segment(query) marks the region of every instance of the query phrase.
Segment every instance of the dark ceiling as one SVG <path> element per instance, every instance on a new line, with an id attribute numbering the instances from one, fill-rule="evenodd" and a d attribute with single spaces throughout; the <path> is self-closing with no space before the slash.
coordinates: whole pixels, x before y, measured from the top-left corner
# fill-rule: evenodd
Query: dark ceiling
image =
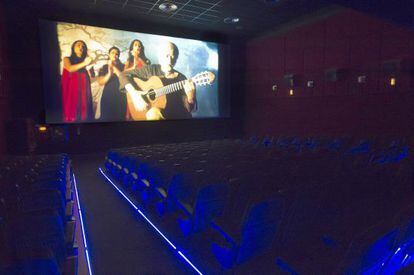
<path id="1" fill-rule="evenodd" d="M 344 7 L 351 8 L 366 12 L 404 26 L 414 28 L 414 0 L 387 1 L 383 0 L 24 0 L 10 0 L 9 4 L 15 5 L 19 2 L 32 5 L 33 7 L 50 9 L 72 13 L 93 14 L 100 17 L 109 16 L 117 16 L 129 21 L 143 21 L 160 25 L 176 26 L 197 31 L 204 31 L 228 35 L 253 37 L 279 28 L 286 24 L 301 18 L 328 13 Z M 173 12 L 167 13 L 160 10 L 159 5 L 165 2 L 173 2 L 179 8 Z M 235 24 L 228 24 L 224 22 L 226 17 L 239 17 L 239 22 Z"/>
<path id="2" fill-rule="evenodd" d="M 277 1 L 251 0 L 179 0 L 171 1 L 179 7 L 175 12 L 165 13 L 159 9 L 159 5 L 166 1 L 162 0 L 82 0 L 83 6 L 101 12 L 109 11 L 113 13 L 121 13 L 130 18 L 137 17 L 147 20 L 152 20 L 168 24 L 180 25 L 184 27 L 223 33 L 227 34 L 246 35 L 254 35 L 297 17 L 316 11 L 327 6 L 326 1 L 314 0 L 283 0 Z M 223 21 L 228 17 L 237 17 L 240 21 L 236 24 L 228 24 Z"/>

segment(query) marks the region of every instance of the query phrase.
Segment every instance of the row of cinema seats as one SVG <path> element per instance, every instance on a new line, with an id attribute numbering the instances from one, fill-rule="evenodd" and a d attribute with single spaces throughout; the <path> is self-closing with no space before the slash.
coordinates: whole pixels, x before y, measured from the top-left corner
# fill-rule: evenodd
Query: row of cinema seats
<path id="1" fill-rule="evenodd" d="M 1 159 L 0 166 L 0 274 L 77 274 L 77 249 L 74 243 L 75 229 L 75 220 L 73 214 L 74 204 L 71 165 L 67 155 L 41 155 L 37 156 L 7 156 Z"/>
<path id="2" fill-rule="evenodd" d="M 373 274 L 381 269 L 398 269 L 410 265 L 414 239 L 410 218 L 414 217 L 412 175 L 412 164 L 409 154 L 409 148 L 403 141 L 379 142 L 365 140 L 280 137 L 201 141 L 181 143 L 152 145 L 112 150 L 108 152 L 105 163 L 106 170 L 129 195 L 134 200 L 152 214 L 169 234 L 201 264 L 208 275 L 230 270 L 238 274 L 249 274 L 253 272 L 303 274 L 362 273 Z M 386 246 L 382 246 L 388 231 L 393 232 Z M 398 261 L 402 254 L 404 261 Z"/>

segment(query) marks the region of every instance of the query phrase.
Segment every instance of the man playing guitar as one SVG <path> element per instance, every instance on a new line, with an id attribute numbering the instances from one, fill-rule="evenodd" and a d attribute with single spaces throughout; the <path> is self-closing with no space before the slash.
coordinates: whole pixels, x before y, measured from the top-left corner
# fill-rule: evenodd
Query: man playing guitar
<path id="1" fill-rule="evenodd" d="M 142 112 L 146 115 L 143 119 L 151 120 L 168 119 L 175 119 L 192 118 L 191 112 L 195 111 L 197 106 L 195 85 L 192 81 L 187 79 L 184 75 L 174 69 L 179 53 L 177 46 L 169 41 L 160 45 L 158 52 L 158 60 L 159 64 L 148 65 L 138 69 L 127 70 L 120 74 L 119 78 L 121 91 L 126 90 L 129 100 L 132 104 L 137 112 Z M 166 103 L 164 107 L 151 106 L 148 100 L 144 99 L 142 90 L 146 80 L 151 81 L 155 75 L 157 80 L 162 82 L 161 86 L 166 86 L 171 84 L 178 83 L 180 90 L 177 92 L 166 94 Z"/>

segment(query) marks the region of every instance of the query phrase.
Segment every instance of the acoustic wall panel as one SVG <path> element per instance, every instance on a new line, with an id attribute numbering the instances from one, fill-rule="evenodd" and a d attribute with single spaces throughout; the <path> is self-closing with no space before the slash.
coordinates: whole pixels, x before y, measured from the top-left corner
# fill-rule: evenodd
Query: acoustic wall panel
<path id="1" fill-rule="evenodd" d="M 383 60 L 405 58 L 409 60 L 414 58 L 414 33 L 408 30 L 402 30 L 369 16 L 348 9 L 321 21 L 298 28 L 282 35 L 263 39 L 261 48 L 255 48 L 254 52 L 261 50 L 271 56 L 270 73 L 268 77 L 252 73 L 253 78 L 273 81 L 275 74 L 281 82 L 286 74 L 300 75 L 303 80 L 299 88 L 295 88 L 295 95 L 290 97 L 286 89 L 272 100 L 261 100 L 256 109 L 249 109 L 246 114 L 248 133 L 255 134 L 255 129 L 259 129 L 266 134 L 320 134 L 347 135 L 360 134 L 364 135 L 377 134 L 407 133 L 409 101 L 412 90 L 412 73 L 405 73 L 396 78 L 396 87 L 390 90 L 383 88 L 387 80 L 382 71 Z M 326 81 L 325 72 L 331 68 L 345 71 L 344 76 L 336 81 Z M 366 76 L 365 83 L 357 83 L 358 76 Z M 306 86 L 308 80 L 314 80 L 312 88 Z M 250 117 L 265 118 L 259 123 Z M 248 95 L 260 92 L 249 90 Z M 254 53 L 248 48 L 247 55 Z M 397 43 L 389 42 L 388 38 Z"/>
<path id="2" fill-rule="evenodd" d="M 407 31 L 401 28 L 391 25 L 387 23 L 384 23 L 383 26 L 381 46 L 381 59 L 384 60 L 390 59 L 398 57 L 407 57 L 412 56 L 413 50 L 412 46 L 414 42 L 414 37 L 413 33 Z"/>

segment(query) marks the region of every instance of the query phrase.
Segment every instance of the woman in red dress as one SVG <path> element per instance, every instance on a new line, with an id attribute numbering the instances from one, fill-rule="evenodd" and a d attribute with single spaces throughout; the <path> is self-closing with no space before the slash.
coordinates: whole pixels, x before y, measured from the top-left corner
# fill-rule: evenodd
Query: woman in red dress
<path id="1" fill-rule="evenodd" d="M 86 70 L 86 66 L 92 63 L 92 58 L 87 55 L 87 46 L 85 42 L 81 40 L 76 40 L 71 47 L 71 56 L 63 58 L 62 89 L 63 122 L 69 122 L 84 121 L 93 119 L 93 110 L 90 80 L 89 72 Z"/>

